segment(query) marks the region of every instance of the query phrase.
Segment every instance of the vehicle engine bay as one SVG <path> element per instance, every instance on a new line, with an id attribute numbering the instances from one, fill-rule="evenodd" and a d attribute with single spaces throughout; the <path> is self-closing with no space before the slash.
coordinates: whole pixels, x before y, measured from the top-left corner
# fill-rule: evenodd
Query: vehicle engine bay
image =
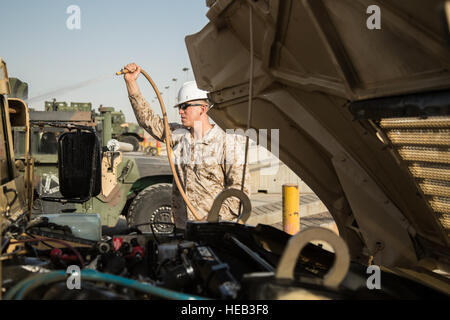
<path id="1" fill-rule="evenodd" d="M 382 272 L 383 290 L 369 290 L 366 285 L 366 267 L 348 260 L 335 266 L 335 254 L 311 243 L 307 244 L 296 261 L 297 247 L 286 249 L 289 241 L 305 232 L 293 237 L 273 227 L 261 224 L 255 227 L 229 222 L 206 223 L 198 222 L 188 222 L 186 230 L 176 230 L 171 234 L 142 234 L 137 228 L 121 230 L 121 234 L 109 234 L 105 228 L 101 240 L 96 241 L 79 238 L 73 235 L 70 227 L 51 223 L 47 217 L 39 217 L 26 224 L 15 223 L 9 227 L 2 245 L 3 252 L 7 252 L 3 259 L 3 283 L 6 290 L 5 299 L 93 300 L 166 299 L 208 299 L 231 300 L 280 299 L 390 299 L 400 298 L 415 299 L 446 296 L 418 283 L 387 272 Z M 290 270 L 292 277 L 280 276 L 287 270 L 279 270 L 283 256 L 289 257 L 294 268 Z M 343 274 L 336 285 L 326 284 L 327 274 L 339 270 Z M 70 269 L 79 271 L 80 276 L 80 287 L 70 287 Z M 318 228 L 312 228 L 317 238 Z"/>

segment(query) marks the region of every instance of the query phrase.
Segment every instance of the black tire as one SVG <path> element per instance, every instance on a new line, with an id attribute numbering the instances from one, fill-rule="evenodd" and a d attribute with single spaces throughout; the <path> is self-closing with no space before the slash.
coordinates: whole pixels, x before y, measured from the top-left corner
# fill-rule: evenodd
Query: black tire
<path id="1" fill-rule="evenodd" d="M 133 200 L 129 208 L 127 217 L 128 225 L 131 227 L 135 226 L 143 232 L 152 232 L 160 234 L 169 234 L 173 232 L 174 228 L 171 211 L 172 193 L 172 185 L 167 183 L 162 183 L 150 186 L 141 191 Z M 157 222 L 170 223 L 168 224 L 158 224 Z"/>
<path id="2" fill-rule="evenodd" d="M 133 151 L 138 151 L 139 149 L 139 141 L 136 137 L 132 136 L 121 136 L 119 139 L 119 141 L 126 143 L 132 144 L 133 146 Z"/>

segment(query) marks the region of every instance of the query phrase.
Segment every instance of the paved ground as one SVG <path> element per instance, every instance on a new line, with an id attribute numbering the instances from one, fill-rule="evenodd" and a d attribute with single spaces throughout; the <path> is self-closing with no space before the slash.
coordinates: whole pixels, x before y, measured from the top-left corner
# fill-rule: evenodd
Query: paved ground
<path id="1" fill-rule="evenodd" d="M 257 193 L 251 195 L 252 211 L 251 216 L 247 222 L 247 224 L 255 226 L 258 224 L 264 224 L 271 225 L 283 231 L 282 218 L 282 193 Z M 334 223 L 334 220 L 327 210 L 327 209 L 315 194 L 300 194 L 300 227 L 302 231 L 306 228 L 319 226 L 329 228 L 337 233 L 337 229 Z M 117 226 L 122 228 L 126 226 L 125 217 L 120 218 L 124 221 L 119 221 Z"/>
<path id="2" fill-rule="evenodd" d="M 283 229 L 282 222 L 282 193 L 276 193 L 268 194 L 264 193 L 259 193 L 251 195 L 252 209 L 252 214 L 246 224 L 257 225 L 258 223 L 271 225 L 281 230 Z M 300 224 L 301 230 L 310 227 L 317 226 L 328 227 L 335 231 L 334 220 L 327 209 L 315 194 L 309 193 L 304 194 L 300 194 Z"/>
<path id="3" fill-rule="evenodd" d="M 252 211 L 251 217 L 246 223 L 252 225 L 257 225 L 258 223 L 271 225 L 281 230 L 283 229 L 282 222 L 282 193 L 257 193 L 251 195 Z M 314 193 L 307 193 L 303 194 L 300 194 L 300 223 L 301 231 L 308 227 L 319 226 L 326 227 L 331 229 L 337 233 L 337 229 L 335 225 L 334 220 L 324 205 Z M 162 145 L 160 157 L 165 157 L 166 153 L 165 146 Z"/>
<path id="4" fill-rule="evenodd" d="M 256 193 L 251 195 L 252 211 L 251 216 L 247 222 L 248 225 L 266 224 L 271 225 L 281 230 L 283 229 L 282 222 L 282 193 Z M 300 194 L 300 224 L 301 230 L 310 227 L 317 226 L 328 227 L 337 233 L 337 229 L 332 218 L 327 209 L 315 194 L 311 193 Z M 166 149 L 162 145 L 161 156 L 149 157 L 140 153 L 135 153 L 134 155 L 139 161 L 141 157 L 147 161 L 154 162 L 153 166 L 157 163 L 162 163 L 166 161 Z"/>

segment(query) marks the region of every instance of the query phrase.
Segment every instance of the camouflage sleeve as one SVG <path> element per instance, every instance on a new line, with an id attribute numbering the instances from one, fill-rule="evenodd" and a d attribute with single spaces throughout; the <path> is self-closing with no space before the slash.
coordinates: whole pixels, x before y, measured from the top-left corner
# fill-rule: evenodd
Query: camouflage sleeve
<path id="1" fill-rule="evenodd" d="M 154 138 L 162 142 L 166 142 L 165 141 L 164 123 L 160 116 L 155 113 L 151 108 L 149 103 L 145 99 L 140 92 L 129 96 L 130 101 L 136 117 L 138 124 L 143 128 Z M 169 125 L 171 132 L 171 144 L 172 148 L 178 141 L 177 140 L 178 135 L 173 135 L 172 132 L 184 128 L 182 125 L 175 123 L 170 123 Z"/>
<path id="2" fill-rule="evenodd" d="M 224 154 L 225 158 L 223 166 L 225 180 L 224 185 L 225 189 L 231 188 L 241 190 L 242 188 L 243 173 L 245 161 L 245 137 L 233 134 L 234 135 L 226 135 L 226 142 L 224 150 Z M 230 197 L 224 201 L 220 214 L 222 220 L 233 220 L 238 216 L 239 212 L 240 200 L 234 197 Z M 243 192 L 250 198 L 250 169 L 248 164 L 245 171 L 244 187 Z"/>

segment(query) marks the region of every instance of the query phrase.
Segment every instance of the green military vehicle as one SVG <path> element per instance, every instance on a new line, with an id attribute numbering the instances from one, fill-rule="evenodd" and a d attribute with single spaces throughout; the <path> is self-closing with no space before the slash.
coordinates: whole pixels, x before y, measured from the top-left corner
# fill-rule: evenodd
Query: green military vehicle
<path id="1" fill-rule="evenodd" d="M 162 157 L 152 157 L 140 152 L 125 152 L 108 149 L 108 143 L 112 138 L 111 128 L 112 110 L 108 108 L 100 108 L 101 117 L 97 117 L 87 108 L 83 111 L 68 111 L 63 109 L 56 112 L 34 111 L 29 111 L 30 135 L 30 153 L 34 160 L 34 198 L 33 213 L 49 212 L 54 213 L 97 213 L 101 215 L 102 225 L 113 227 L 118 223 L 120 216 L 126 217 L 130 226 L 140 225 L 139 229 L 143 231 L 152 231 L 161 233 L 170 232 L 173 227 L 169 224 L 156 224 L 151 226 L 147 223 L 162 222 L 170 222 L 171 214 L 172 174 L 167 160 Z M 60 197 L 58 170 L 57 140 L 60 135 L 73 125 L 102 129 L 99 137 L 102 145 L 101 168 L 101 190 L 100 194 L 83 203 L 69 203 L 48 201 L 43 199 Z M 14 127 L 14 150 L 17 158 L 22 159 L 26 156 L 25 127 Z"/>
<path id="2" fill-rule="evenodd" d="M 55 98 L 53 101 L 45 101 L 45 111 L 50 112 L 56 111 L 60 112 L 69 111 L 73 112 L 78 111 L 86 112 L 87 111 L 91 111 L 97 121 L 97 131 L 102 133 L 103 127 L 102 127 L 104 116 L 108 117 L 107 121 L 111 123 L 110 131 L 111 129 L 112 138 L 116 139 L 122 142 L 128 143 L 133 145 L 133 151 L 138 151 L 140 146 L 139 143 L 143 141 L 144 130 L 138 125 L 134 123 L 127 123 L 125 117 L 125 116 L 121 110 L 117 111 L 112 107 L 103 107 L 101 104 L 96 113 L 92 107 L 92 103 L 88 102 L 57 102 Z"/>

